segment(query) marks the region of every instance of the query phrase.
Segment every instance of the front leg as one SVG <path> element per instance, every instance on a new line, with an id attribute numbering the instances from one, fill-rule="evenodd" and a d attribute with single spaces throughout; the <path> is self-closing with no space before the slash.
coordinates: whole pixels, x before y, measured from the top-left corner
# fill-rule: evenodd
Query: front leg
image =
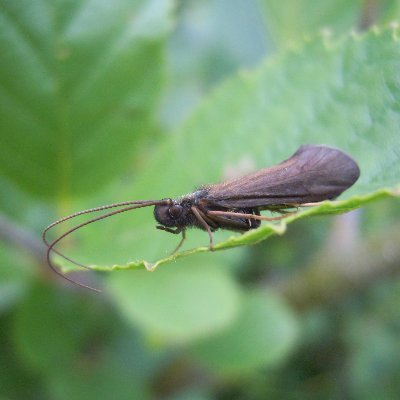
<path id="1" fill-rule="evenodd" d="M 208 222 L 209 218 L 199 209 L 195 206 L 192 206 L 191 209 L 193 213 L 199 222 L 208 233 L 210 241 L 209 244 L 210 251 L 214 251 L 213 239 L 212 232 L 211 228 L 207 222 Z"/>
<path id="2" fill-rule="evenodd" d="M 160 230 L 163 230 L 169 233 L 176 234 L 178 234 L 182 232 L 182 237 L 180 241 L 176 247 L 171 254 L 172 255 L 173 255 L 178 252 L 178 251 L 182 245 L 185 240 L 186 236 L 186 232 L 184 228 L 180 227 L 178 227 L 175 229 L 170 228 L 159 225 L 157 225 L 156 228 Z"/>
<path id="3" fill-rule="evenodd" d="M 182 228 L 181 227 L 177 227 L 176 229 L 169 228 L 161 225 L 157 225 L 156 228 L 160 230 L 166 231 L 166 232 L 174 234 L 178 234 L 182 232 Z"/>

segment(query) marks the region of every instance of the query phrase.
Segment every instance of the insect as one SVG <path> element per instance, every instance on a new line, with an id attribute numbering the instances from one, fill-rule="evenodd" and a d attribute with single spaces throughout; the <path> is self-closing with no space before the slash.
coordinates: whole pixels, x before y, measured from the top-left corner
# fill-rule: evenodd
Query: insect
<path id="1" fill-rule="evenodd" d="M 51 259 L 52 252 L 79 266 L 87 267 L 69 258 L 54 248 L 64 238 L 82 227 L 117 214 L 144 207 L 154 206 L 154 216 L 158 224 L 156 228 L 174 234 L 181 234 L 182 237 L 174 252 L 180 248 L 185 239 L 186 229 L 192 227 L 202 229 L 208 233 L 210 250 L 213 250 L 213 232 L 220 229 L 244 232 L 259 227 L 262 221 L 272 221 L 284 218 L 293 213 L 287 213 L 288 209 L 308 205 L 313 205 L 321 201 L 334 199 L 356 182 L 360 174 L 360 170 L 357 164 L 351 157 L 340 150 L 322 145 L 303 145 L 288 159 L 275 166 L 263 169 L 222 183 L 202 186 L 195 191 L 176 199 L 166 198 L 159 200 L 130 201 L 106 205 L 78 212 L 63 218 L 49 225 L 43 232 L 43 239 L 47 247 L 47 262 L 54 271 L 69 281 L 94 291 L 98 290 L 69 278 L 56 268 Z M 88 220 L 70 229 L 51 242 L 47 240 L 47 232 L 56 225 L 81 215 L 112 209 L 117 209 Z M 275 217 L 260 216 L 262 210 L 275 211 L 282 214 Z"/>

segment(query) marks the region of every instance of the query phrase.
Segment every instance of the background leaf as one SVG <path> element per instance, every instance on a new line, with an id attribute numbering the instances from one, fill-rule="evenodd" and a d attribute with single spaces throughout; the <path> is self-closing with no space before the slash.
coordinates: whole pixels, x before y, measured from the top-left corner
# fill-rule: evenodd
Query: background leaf
<path id="1" fill-rule="evenodd" d="M 226 327 L 235 319 L 239 305 L 239 291 L 232 279 L 231 275 L 219 265 L 210 263 L 202 266 L 177 265 L 172 267 L 171 271 L 164 270 L 154 274 L 150 274 L 145 271 L 137 272 L 128 276 L 116 276 L 110 282 L 110 291 L 126 319 L 140 326 L 148 335 L 161 342 L 179 343 L 207 336 Z"/>
<path id="2" fill-rule="evenodd" d="M 272 294 L 265 294 L 260 291 L 248 293 L 243 303 L 243 307 L 240 316 L 230 328 L 220 334 L 205 340 L 197 345 L 192 346 L 191 351 L 194 357 L 207 365 L 218 373 L 231 375 L 236 373 L 241 375 L 256 368 L 273 364 L 285 358 L 289 353 L 293 346 L 298 333 L 298 328 L 296 320 L 280 299 Z"/>
<path id="3" fill-rule="evenodd" d="M 303 39 L 308 36 L 313 35 L 324 30 L 336 34 L 353 30 L 365 30 L 372 24 L 378 20 L 382 22 L 391 22 L 395 15 L 399 15 L 399 6 L 397 0 L 385 0 L 371 1 L 357 0 L 350 2 L 343 0 L 317 2 L 310 0 L 289 0 L 282 3 L 276 0 L 258 0 L 263 7 L 265 17 L 267 21 L 273 38 L 277 46 L 283 46 L 297 42 L 299 38 Z"/>
<path id="4" fill-rule="evenodd" d="M 137 371 L 144 366 L 149 367 L 146 363 L 140 366 L 130 362 L 124 367 L 117 361 L 120 351 L 114 344 L 119 335 L 120 321 L 111 314 L 105 305 L 93 307 L 89 298 L 65 293 L 58 293 L 52 288 L 41 285 L 33 288 L 29 294 L 28 301 L 18 308 L 13 326 L 14 334 L 14 342 L 20 361 L 27 369 L 36 371 L 38 375 L 37 379 L 43 377 L 43 386 L 51 398 L 64 399 L 82 399 L 89 398 L 108 399 L 113 394 L 122 399 L 137 397 L 145 399 L 147 395 L 141 374 Z M 43 317 L 38 318 L 36 311 L 40 305 Z M 129 344 L 134 347 L 134 338 Z M 125 354 L 130 352 L 125 349 Z"/>
<path id="5" fill-rule="evenodd" d="M 83 3 L 77 0 L 51 4 L 40 0 L 33 3 L 29 1 L 2 1 L 0 20 L 0 45 L 3 51 L 0 73 L 0 130 L 2 134 L 2 145 L 0 151 L 0 164 L 3 174 L 25 190 L 38 196 L 67 197 L 98 189 L 130 165 L 139 149 L 138 144 L 144 136 L 152 134 L 155 128 L 151 116 L 160 91 L 163 72 L 163 41 L 168 30 L 170 0 L 136 1 L 118 0 L 112 3 L 95 0 Z"/>

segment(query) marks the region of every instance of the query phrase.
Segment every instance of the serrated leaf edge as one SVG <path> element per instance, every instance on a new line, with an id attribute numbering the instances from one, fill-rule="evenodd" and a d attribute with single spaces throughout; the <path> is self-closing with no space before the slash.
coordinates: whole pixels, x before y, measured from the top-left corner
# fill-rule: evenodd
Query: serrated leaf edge
<path id="1" fill-rule="evenodd" d="M 240 235 L 235 235 L 215 245 L 214 251 L 219 251 L 231 248 L 255 244 L 264 240 L 273 235 L 282 235 L 286 232 L 288 224 L 306 217 L 320 215 L 333 215 L 351 211 L 369 203 L 391 197 L 400 197 L 400 185 L 392 189 L 388 188 L 378 190 L 374 192 L 364 195 L 354 195 L 346 199 L 331 201 L 325 201 L 316 206 L 305 208 L 301 208 L 299 212 L 286 218 L 278 223 L 264 223 L 259 228 L 252 230 Z M 209 246 L 202 246 L 174 254 L 154 262 L 150 262 L 146 260 L 139 260 L 130 262 L 124 265 L 101 266 L 95 265 L 89 267 L 94 270 L 103 271 L 145 269 L 151 272 L 155 270 L 161 265 L 166 264 L 191 255 L 210 251 Z"/>

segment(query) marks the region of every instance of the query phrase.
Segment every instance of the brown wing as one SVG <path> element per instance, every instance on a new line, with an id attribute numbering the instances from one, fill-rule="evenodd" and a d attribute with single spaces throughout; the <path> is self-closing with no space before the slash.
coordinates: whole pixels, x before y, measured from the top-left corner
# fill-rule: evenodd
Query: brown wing
<path id="1" fill-rule="evenodd" d="M 320 145 L 303 145 L 288 159 L 277 165 L 232 180 L 203 188 L 208 191 L 206 198 L 206 204 L 231 208 L 247 208 L 274 205 L 297 204 L 333 199 L 355 183 L 360 174 L 359 166 L 352 158 L 340 150 Z"/>

